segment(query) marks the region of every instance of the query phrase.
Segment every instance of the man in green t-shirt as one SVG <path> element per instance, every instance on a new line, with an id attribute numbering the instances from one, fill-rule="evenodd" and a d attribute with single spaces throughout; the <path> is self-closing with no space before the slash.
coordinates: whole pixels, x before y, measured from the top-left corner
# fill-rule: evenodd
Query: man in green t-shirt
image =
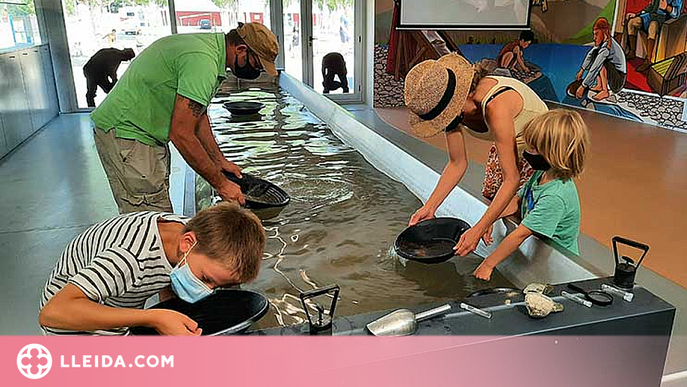
<path id="1" fill-rule="evenodd" d="M 260 23 L 240 23 L 239 27 L 227 33 L 197 34 L 178 34 L 161 38 L 149 46 L 135 59 L 104 101 L 91 115 L 94 125 L 95 143 L 120 213 L 143 211 L 172 211 L 169 193 L 170 154 L 168 144 L 170 140 L 191 167 L 213 186 L 222 199 L 245 203 L 239 187 L 224 176 L 223 170 L 241 176 L 240 168 L 224 158 L 212 134 L 206 109 L 225 77 L 228 66 L 238 78 L 255 79 L 264 71 L 273 76 L 277 75 L 274 62 L 278 52 L 276 36 Z"/>

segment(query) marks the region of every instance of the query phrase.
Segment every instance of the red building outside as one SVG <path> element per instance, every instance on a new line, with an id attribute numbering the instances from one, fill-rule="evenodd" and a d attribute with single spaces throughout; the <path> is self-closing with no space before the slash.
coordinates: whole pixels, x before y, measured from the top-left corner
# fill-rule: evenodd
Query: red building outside
<path id="1" fill-rule="evenodd" d="M 222 24 L 220 13 L 220 9 L 211 0 L 175 0 L 175 8 L 177 23 L 180 26 L 199 26 L 201 20 L 210 20 L 212 26 L 221 26 Z"/>

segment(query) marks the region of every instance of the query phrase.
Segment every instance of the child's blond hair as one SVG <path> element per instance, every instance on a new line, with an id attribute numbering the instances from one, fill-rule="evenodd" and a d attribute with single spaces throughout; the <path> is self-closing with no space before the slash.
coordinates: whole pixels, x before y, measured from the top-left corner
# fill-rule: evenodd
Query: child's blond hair
<path id="1" fill-rule="evenodd" d="M 241 283 L 250 281 L 257 277 L 260 267 L 266 242 L 266 236 L 261 223 L 257 216 L 248 210 L 241 208 L 235 203 L 223 202 L 203 210 L 197 214 L 186 224 L 184 232 L 193 231 L 198 241 L 197 250 L 212 259 L 222 262 L 225 267 L 234 271 Z"/>
<path id="2" fill-rule="evenodd" d="M 556 109 L 549 111 L 530 120 L 520 135 L 528 147 L 534 150 L 548 162 L 554 174 L 558 178 L 566 180 L 580 175 L 583 171 L 585 166 L 586 154 L 590 144 L 588 129 L 580 114 L 570 109 Z"/>

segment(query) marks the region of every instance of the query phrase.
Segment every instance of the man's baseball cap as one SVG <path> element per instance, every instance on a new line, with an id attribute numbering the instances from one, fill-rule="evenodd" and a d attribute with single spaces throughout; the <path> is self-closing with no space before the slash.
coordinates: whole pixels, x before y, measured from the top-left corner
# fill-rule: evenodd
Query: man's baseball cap
<path id="1" fill-rule="evenodd" d="M 276 36 L 266 27 L 262 24 L 258 23 L 239 23 L 237 30 L 239 35 L 250 49 L 258 56 L 263 68 L 269 75 L 276 76 L 278 75 L 275 64 L 275 60 L 278 54 L 279 48 Z"/>

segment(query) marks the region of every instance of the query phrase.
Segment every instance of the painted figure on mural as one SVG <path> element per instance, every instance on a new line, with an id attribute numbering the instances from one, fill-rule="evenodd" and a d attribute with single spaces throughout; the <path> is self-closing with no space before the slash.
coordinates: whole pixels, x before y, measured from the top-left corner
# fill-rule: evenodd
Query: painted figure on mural
<path id="1" fill-rule="evenodd" d="M 644 61 L 637 69 L 638 72 L 646 72 L 652 65 L 656 47 L 656 43 L 663 24 L 669 20 L 678 18 L 682 11 L 683 4 L 684 0 L 652 0 L 642 11 L 637 14 L 633 13 L 626 13 L 625 18 L 624 29 L 623 33 L 627 38 L 626 56 L 628 60 L 635 58 L 637 46 L 638 32 L 642 31 L 647 34 L 647 40 L 645 46 L 645 56 Z"/>
<path id="2" fill-rule="evenodd" d="M 433 30 L 421 30 L 423 34 L 432 45 L 438 54 L 441 56 L 448 54 L 451 52 L 448 48 L 446 42 L 437 31 Z"/>
<path id="3" fill-rule="evenodd" d="M 627 76 L 627 68 L 625 55 L 620 45 L 611 35 L 611 27 L 609 21 L 605 18 L 598 18 L 594 24 L 593 29 L 593 38 L 594 46 L 587 54 L 576 76 L 576 80 L 581 82 L 575 92 L 575 97 L 579 99 L 583 98 L 586 92 L 590 90 L 595 93 L 591 98 L 596 101 L 602 101 L 623 89 Z"/>
<path id="4" fill-rule="evenodd" d="M 532 6 L 540 6 L 541 8 L 542 13 L 547 12 L 548 10 L 548 0 L 532 0 Z"/>
<path id="5" fill-rule="evenodd" d="M 517 71 L 530 72 L 530 68 L 525 64 L 524 57 L 524 51 L 534 40 L 534 35 L 532 31 L 527 30 L 521 32 L 519 39 L 505 45 L 500 52 L 496 59 L 498 67 Z"/>

